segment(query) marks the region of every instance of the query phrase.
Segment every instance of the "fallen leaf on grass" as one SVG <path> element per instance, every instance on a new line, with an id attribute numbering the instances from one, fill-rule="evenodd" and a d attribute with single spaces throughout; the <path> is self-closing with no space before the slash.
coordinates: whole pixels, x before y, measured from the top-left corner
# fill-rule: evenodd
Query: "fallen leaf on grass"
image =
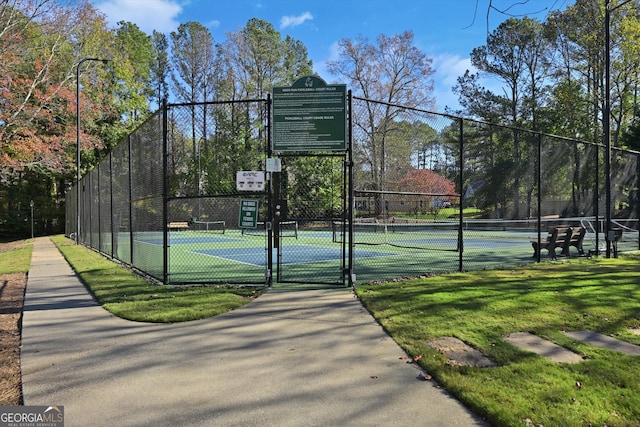
<path id="1" fill-rule="evenodd" d="M 407 364 L 408 363 L 414 363 L 418 361 L 422 358 L 422 355 L 417 355 L 410 359 L 406 356 L 402 356 L 401 355 L 400 360 L 405 360 Z"/>
<path id="2" fill-rule="evenodd" d="M 429 381 L 432 380 L 432 376 L 426 373 L 420 373 L 418 377 L 418 379 L 425 381 Z"/>

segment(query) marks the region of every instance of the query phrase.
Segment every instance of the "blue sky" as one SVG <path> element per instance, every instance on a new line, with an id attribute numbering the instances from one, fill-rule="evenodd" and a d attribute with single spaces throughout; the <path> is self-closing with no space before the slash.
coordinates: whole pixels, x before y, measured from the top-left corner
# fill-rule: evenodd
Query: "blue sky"
<path id="1" fill-rule="evenodd" d="M 543 21 L 551 10 L 563 9 L 574 0 L 491 0 L 494 7 L 487 16 L 489 0 L 226 0 L 92 0 L 93 4 L 106 15 L 111 26 L 123 20 L 135 23 L 144 31 L 150 34 L 154 29 L 167 34 L 177 29 L 179 23 L 195 20 L 209 28 L 216 42 L 225 41 L 227 32 L 234 32 L 245 26 L 248 20 L 255 17 L 268 21 L 283 35 L 289 35 L 306 45 L 315 70 L 325 81 L 334 82 L 336 78 L 326 72 L 325 61 L 336 58 L 338 40 L 345 38 L 354 38 L 360 34 L 365 35 L 373 42 L 380 33 L 389 36 L 409 30 L 414 32 L 416 46 L 433 59 L 436 106 L 436 110 L 443 111 L 446 106 L 457 108 L 457 97 L 450 91 L 456 82 L 456 78 L 472 67 L 469 58 L 472 49 L 485 43 L 486 35 L 510 16 L 529 16 Z M 487 82 L 488 88 L 497 83 Z"/>

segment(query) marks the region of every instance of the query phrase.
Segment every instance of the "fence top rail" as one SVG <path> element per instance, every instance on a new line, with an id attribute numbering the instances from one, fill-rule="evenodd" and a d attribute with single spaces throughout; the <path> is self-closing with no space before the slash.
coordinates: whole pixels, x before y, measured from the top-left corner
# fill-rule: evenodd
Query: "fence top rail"
<path id="1" fill-rule="evenodd" d="M 441 193 L 419 192 L 411 192 L 395 191 L 373 190 L 354 190 L 354 194 L 380 194 L 403 195 L 428 196 L 429 197 L 433 196 L 444 197 L 460 197 L 463 195 L 459 193 Z"/>
<path id="2" fill-rule="evenodd" d="M 499 127 L 538 135 L 542 137 L 546 137 L 570 142 L 574 142 L 603 148 L 606 146 L 602 143 L 597 143 L 564 136 L 551 134 L 543 132 L 507 125 L 488 122 L 478 119 L 460 116 L 414 107 L 386 102 L 357 96 L 353 96 L 353 99 L 380 104 L 382 104 L 410 111 L 414 111 L 448 118 L 454 120 L 459 120 L 472 122 L 480 124 Z M 631 150 L 619 147 L 611 147 L 612 150 L 626 152 L 631 154 L 640 155 L 640 151 Z"/>
<path id="3" fill-rule="evenodd" d="M 256 98 L 258 99 L 246 99 L 232 100 L 218 101 L 196 102 L 172 103 L 167 103 L 167 108 L 176 107 L 185 107 L 196 106 L 213 105 L 230 104 L 253 103 L 263 103 L 269 101 L 266 99 Z"/>

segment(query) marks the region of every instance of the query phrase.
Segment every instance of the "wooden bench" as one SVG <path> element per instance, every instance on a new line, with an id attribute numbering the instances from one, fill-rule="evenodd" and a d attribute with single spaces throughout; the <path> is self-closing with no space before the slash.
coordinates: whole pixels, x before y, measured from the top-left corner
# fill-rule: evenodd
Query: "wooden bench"
<path id="1" fill-rule="evenodd" d="M 533 247 L 534 251 L 533 257 L 536 258 L 538 257 L 542 249 L 548 249 L 548 255 L 553 259 L 557 259 L 555 252 L 556 245 L 558 234 L 558 228 L 553 227 L 549 228 L 547 238 L 541 239 L 539 243 L 538 240 L 532 240 L 530 241 Z"/>
<path id="2" fill-rule="evenodd" d="M 570 247 L 575 247 L 578 251 L 578 255 L 583 256 L 584 254 L 583 243 L 586 232 L 586 227 L 571 227 L 571 233 L 569 238 L 564 242 L 562 254 L 569 257 L 571 256 L 570 251 Z"/>
<path id="3" fill-rule="evenodd" d="M 170 231 L 177 230 L 185 230 L 189 229 L 189 222 L 187 221 L 172 221 L 174 222 L 169 222 L 168 226 L 168 230 Z"/>
<path id="4" fill-rule="evenodd" d="M 534 251 L 534 257 L 537 257 L 541 249 L 547 249 L 549 257 L 553 259 L 557 259 L 556 248 L 561 248 L 561 254 L 568 257 L 571 257 L 570 249 L 573 245 L 578 251 L 579 255 L 584 255 L 583 242 L 586 233 L 586 229 L 583 227 L 578 227 L 563 226 L 559 227 L 553 227 L 549 228 L 547 237 L 541 240 L 539 248 L 538 245 L 538 240 L 533 240 L 531 241 Z"/>
<path id="5" fill-rule="evenodd" d="M 557 257 L 555 249 L 559 247 L 563 247 L 564 243 L 567 239 L 567 233 L 571 233 L 571 227 L 550 227 L 547 236 L 539 242 L 535 239 L 530 241 L 533 247 L 534 251 L 533 257 L 537 258 L 543 248 L 548 251 L 548 256 L 555 260 Z"/>

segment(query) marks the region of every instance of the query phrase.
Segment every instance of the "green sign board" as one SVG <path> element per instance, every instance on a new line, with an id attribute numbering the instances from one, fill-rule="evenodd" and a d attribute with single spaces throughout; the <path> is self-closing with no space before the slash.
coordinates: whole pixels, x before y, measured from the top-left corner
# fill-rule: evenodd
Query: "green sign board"
<path id="1" fill-rule="evenodd" d="M 239 219 L 238 223 L 240 228 L 257 228 L 258 208 L 258 200 L 248 199 L 242 199 L 240 207 Z"/>
<path id="2" fill-rule="evenodd" d="M 288 151 L 345 151 L 347 147 L 347 131 L 346 85 L 327 85 L 321 78 L 314 76 L 308 76 L 297 79 L 291 87 L 274 87 L 272 108 L 273 118 L 272 150 L 277 152 Z"/>

